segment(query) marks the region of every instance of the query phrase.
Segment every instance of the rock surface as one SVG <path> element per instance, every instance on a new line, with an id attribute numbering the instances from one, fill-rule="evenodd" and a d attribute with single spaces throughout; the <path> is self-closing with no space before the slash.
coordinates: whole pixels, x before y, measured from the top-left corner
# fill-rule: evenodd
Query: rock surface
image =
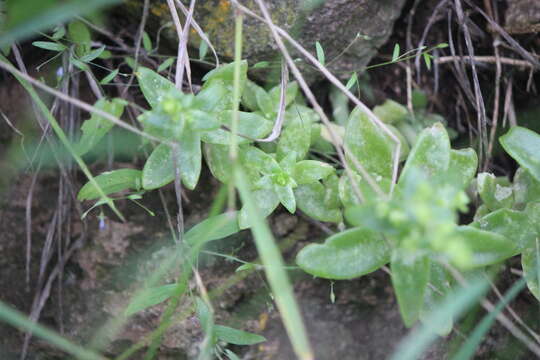
<path id="1" fill-rule="evenodd" d="M 506 19 L 505 26 L 507 31 L 514 34 L 540 32 L 540 1 L 520 0 L 508 0 L 508 8 L 505 15 Z"/>
<path id="2" fill-rule="evenodd" d="M 350 76 L 350 71 L 359 70 L 369 62 L 381 45 L 385 43 L 391 33 L 395 19 L 399 16 L 405 0 L 279 0 L 266 2 L 271 13 L 274 23 L 286 30 L 308 50 L 315 54 L 315 45 L 318 40 L 323 47 L 327 64 L 333 72 L 344 77 Z M 207 34 L 223 61 L 230 61 L 234 52 L 234 8 L 229 0 L 200 0 L 196 4 L 194 18 Z M 244 23 L 243 57 L 248 59 L 251 65 L 261 61 L 274 61 L 278 59 L 279 52 L 266 27 L 257 19 L 246 17 Z M 165 1 L 154 1 L 151 6 L 150 23 L 163 24 L 170 21 L 169 11 Z M 128 5 L 133 14 L 140 14 L 142 0 L 130 0 Z M 170 44 L 176 45 L 177 39 L 176 33 L 172 29 L 164 33 Z M 315 70 L 307 65 L 302 67 L 310 80 L 317 79 Z M 259 13 L 256 1 L 248 0 L 242 3 Z M 191 43 L 194 48 L 198 47 L 198 36 L 191 36 Z M 196 58 L 196 53 L 192 52 L 191 56 Z"/>

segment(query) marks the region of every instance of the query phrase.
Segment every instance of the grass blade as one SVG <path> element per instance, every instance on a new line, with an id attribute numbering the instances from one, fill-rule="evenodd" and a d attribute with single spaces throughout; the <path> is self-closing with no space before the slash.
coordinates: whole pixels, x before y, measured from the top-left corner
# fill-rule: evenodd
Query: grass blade
<path id="1" fill-rule="evenodd" d="M 478 346 L 493 324 L 497 316 L 512 299 L 519 294 L 520 291 L 525 287 L 526 283 L 525 279 L 523 278 L 512 286 L 497 305 L 494 310 L 488 313 L 476 327 L 465 343 L 461 347 L 457 354 L 451 360 L 466 360 L 472 358 Z"/>
<path id="2" fill-rule="evenodd" d="M 245 174 L 239 165 L 236 165 L 234 173 L 237 186 L 243 203 L 247 210 L 249 220 L 257 249 L 261 257 L 267 277 L 289 337 L 296 353 L 299 359 L 306 360 L 314 358 L 300 312 L 298 305 L 295 300 L 292 288 L 285 270 L 283 260 L 269 228 L 263 217 L 258 215 L 259 211 L 252 196 Z"/>
<path id="3" fill-rule="evenodd" d="M 456 317 L 464 312 L 473 305 L 476 300 L 485 293 L 488 287 L 488 281 L 484 278 L 477 278 L 469 282 L 467 286 L 460 288 L 448 296 L 441 306 L 429 315 L 424 325 L 412 331 L 398 346 L 390 360 L 413 360 L 418 359 L 423 352 L 437 337 L 437 331 L 450 315 Z"/>
<path id="4" fill-rule="evenodd" d="M 85 349 L 71 342 L 57 333 L 31 321 L 24 314 L 12 309 L 4 303 L 0 301 L 0 319 L 19 329 L 30 332 L 69 354 L 80 360 L 105 360 L 106 358 L 94 352 Z"/>

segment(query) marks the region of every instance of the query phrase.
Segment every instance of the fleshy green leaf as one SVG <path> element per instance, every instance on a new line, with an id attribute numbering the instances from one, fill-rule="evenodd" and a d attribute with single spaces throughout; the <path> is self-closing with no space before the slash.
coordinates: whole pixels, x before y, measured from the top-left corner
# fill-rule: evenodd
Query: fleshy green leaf
<path id="1" fill-rule="evenodd" d="M 524 206 L 528 202 L 540 201 L 540 182 L 530 175 L 528 171 L 520 167 L 516 172 L 514 176 L 513 189 L 516 206 Z"/>
<path id="2" fill-rule="evenodd" d="M 294 100 L 297 97 L 299 89 L 298 83 L 294 81 L 289 83 L 288 83 L 285 94 L 285 107 L 288 107 Z M 280 100 L 281 94 L 281 86 L 276 86 L 269 91 L 270 100 L 274 111 L 277 112 Z"/>
<path id="3" fill-rule="evenodd" d="M 382 121 L 388 124 L 396 124 L 405 120 L 408 114 L 407 108 L 404 106 L 392 100 L 388 99 L 381 105 L 377 106 L 373 109 L 373 113 Z"/>
<path id="4" fill-rule="evenodd" d="M 407 161 L 402 171 L 400 178 L 399 183 L 407 183 L 413 179 L 407 179 L 418 175 L 418 169 L 423 174 L 431 177 L 438 176 L 440 177 L 445 175 L 450 163 L 450 144 L 447 132 L 442 123 L 437 123 L 431 127 L 423 130 L 420 134 L 415 144 L 411 150 Z"/>
<path id="5" fill-rule="evenodd" d="M 257 334 L 250 333 L 225 326 L 219 325 L 215 325 L 213 329 L 214 334 L 218 339 L 234 345 L 252 345 L 266 341 L 266 338 Z"/>
<path id="6" fill-rule="evenodd" d="M 397 299 L 399 307 L 405 326 L 410 327 L 418 320 L 423 306 L 425 294 L 430 277 L 430 259 L 425 255 L 419 255 L 407 254 L 399 250 L 394 252 L 391 263 L 392 277 L 392 283 Z"/>
<path id="7" fill-rule="evenodd" d="M 360 108 L 355 108 L 351 114 L 347 123 L 344 141 L 351 153 L 347 156 L 354 156 L 359 163 L 370 173 L 376 174 L 388 178 L 392 178 L 393 155 L 394 144 L 387 134 L 372 121 L 369 118 Z M 351 166 L 354 170 L 354 165 L 351 161 Z"/>
<path id="8" fill-rule="evenodd" d="M 147 190 L 157 189 L 173 181 L 175 177 L 174 166 L 172 158 L 172 152 L 170 146 L 166 144 L 159 144 L 153 151 L 148 158 L 143 168 L 142 183 L 143 188 Z"/>
<path id="9" fill-rule="evenodd" d="M 524 276 L 527 282 L 527 285 L 529 289 L 540 302 L 540 242 L 537 238 L 534 244 L 528 248 L 523 251 L 521 259 Z"/>
<path id="10" fill-rule="evenodd" d="M 84 121 L 81 127 L 82 136 L 78 143 L 74 146 L 75 150 L 78 155 L 84 155 L 89 151 L 114 127 L 114 123 L 96 114 L 92 114 L 90 119 Z M 118 99 L 113 99 L 111 102 L 100 98 L 94 106 L 99 109 L 112 115 L 117 118 L 121 116 L 124 110 L 126 103 L 124 100 Z"/>
<path id="11" fill-rule="evenodd" d="M 219 81 L 223 82 L 228 89 L 232 91 L 235 63 L 233 62 L 214 69 L 206 74 L 203 78 L 204 84 L 203 89 L 207 87 L 212 85 L 214 82 Z M 247 70 L 248 66 L 246 60 L 242 60 L 240 64 L 240 89 L 242 94 L 244 87 L 247 80 Z"/>
<path id="12" fill-rule="evenodd" d="M 173 296 L 178 285 L 176 284 L 170 284 L 152 288 L 146 289 L 137 294 L 131 301 L 125 311 L 125 316 L 130 316 L 149 307 L 156 305 L 168 299 Z"/>
<path id="13" fill-rule="evenodd" d="M 206 242 L 221 239 L 227 237 L 240 231 L 238 225 L 237 212 L 230 213 L 229 212 L 208 218 L 193 227 L 184 234 L 184 241 L 192 246 L 196 244 L 200 244 Z"/>
<path id="14" fill-rule="evenodd" d="M 451 183 L 455 185 L 460 189 L 465 189 L 472 181 L 476 173 L 478 165 L 478 158 L 476 152 L 470 148 L 458 150 L 450 150 L 450 160 L 447 173 L 447 177 Z"/>
<path id="15" fill-rule="evenodd" d="M 225 145 L 205 144 L 204 147 L 204 154 L 206 162 L 213 176 L 223 183 L 227 183 L 229 180 L 232 173 L 232 166 L 229 155 L 229 147 Z"/>
<path id="16" fill-rule="evenodd" d="M 198 182 L 201 170 L 202 162 L 201 143 L 199 134 L 195 132 L 184 132 L 180 139 L 179 153 L 177 159 L 182 182 L 188 189 L 193 190 L 196 186 Z"/>
<path id="17" fill-rule="evenodd" d="M 303 248 L 298 254 L 296 260 L 298 266 L 308 273 L 322 278 L 331 279 L 352 279 L 373 272 L 389 262 L 390 258 L 390 250 L 384 238 L 378 233 L 362 228 L 353 228 L 334 235 L 330 237 L 322 244 L 310 244 Z"/>
<path id="18" fill-rule="evenodd" d="M 271 132 L 273 125 L 272 123 L 257 113 L 247 112 L 239 112 L 238 125 L 238 130 L 237 143 L 242 144 L 251 142 L 255 139 L 263 138 Z M 230 131 L 222 129 L 217 129 L 215 130 L 206 132 L 202 134 L 202 140 L 207 143 L 225 145 L 229 145 L 233 136 Z M 219 114 L 219 121 L 230 129 L 232 120 L 232 111 L 224 111 Z"/>
<path id="19" fill-rule="evenodd" d="M 141 188 L 141 178 L 142 174 L 140 170 L 132 169 L 120 169 L 103 173 L 94 178 L 97 183 L 106 195 L 128 189 L 132 189 L 137 190 Z M 96 187 L 92 183 L 88 182 L 81 189 L 78 194 L 77 199 L 80 201 L 97 199 L 102 196 Z"/>
<path id="20" fill-rule="evenodd" d="M 309 184 L 301 185 L 295 188 L 294 191 L 297 207 L 312 218 L 320 221 L 333 222 L 337 223 L 341 221 L 342 217 L 340 209 L 336 208 L 329 208 L 325 202 L 326 190 L 324 186 L 319 182 Z"/>
<path id="21" fill-rule="evenodd" d="M 257 148 L 252 146 L 248 146 L 243 149 L 240 153 L 240 159 L 245 168 L 255 170 L 264 174 L 271 175 L 282 172 L 281 168 L 277 162 L 274 157 Z"/>
<path id="22" fill-rule="evenodd" d="M 258 104 L 257 98 L 258 98 L 257 94 L 262 92 L 266 93 L 264 89 L 260 86 L 254 82 L 248 79 L 246 82 L 246 88 L 242 95 L 241 101 L 243 106 L 252 111 L 256 111 L 261 110 Z"/>
<path id="23" fill-rule="evenodd" d="M 215 81 L 210 84 L 202 89 L 197 95 L 195 99 L 195 107 L 200 110 L 205 111 L 209 113 L 215 113 L 219 114 L 223 111 L 229 110 L 232 108 L 232 104 L 230 95 L 230 91 L 225 85 L 224 81 Z"/>
<path id="24" fill-rule="evenodd" d="M 294 194 L 293 190 L 291 186 L 276 186 L 275 190 L 277 194 L 281 204 L 291 213 L 294 213 L 296 210 L 296 203 Z"/>
<path id="25" fill-rule="evenodd" d="M 480 197 L 485 205 L 492 211 L 501 208 L 508 208 L 512 206 L 514 202 L 513 190 L 507 179 L 496 178 L 493 174 L 487 173 L 479 173 L 477 179 L 477 187 Z"/>
<path id="26" fill-rule="evenodd" d="M 515 244 L 502 235 L 493 232 L 481 230 L 471 226 L 459 226 L 456 231 L 461 237 L 465 239 L 466 244 L 472 253 L 471 263 L 468 265 L 472 268 L 477 267 L 482 267 L 502 262 L 504 260 L 515 255 L 519 252 Z"/>
<path id="27" fill-rule="evenodd" d="M 253 190 L 253 198 L 258 200 L 256 204 L 259 210 L 259 215 L 264 218 L 271 214 L 277 207 L 279 205 L 280 201 L 277 195 L 274 190 L 263 189 Z M 240 229 L 245 229 L 250 227 L 249 217 L 245 208 L 246 207 L 242 207 L 239 214 L 239 225 Z"/>
<path id="28" fill-rule="evenodd" d="M 345 208 L 359 204 L 360 204 L 360 200 L 357 196 L 356 192 L 353 189 L 353 184 L 348 175 L 344 172 L 339 181 L 339 198 Z M 374 203 L 379 196 L 366 180 L 356 173 L 353 173 L 354 179 L 362 196 L 363 196 L 367 203 Z M 377 177 L 373 179 L 379 186 L 380 190 L 387 195 L 390 189 L 391 180 L 387 178 Z"/>
<path id="29" fill-rule="evenodd" d="M 173 83 L 149 68 L 139 67 L 136 72 L 136 75 L 142 92 L 150 106 L 153 108 L 157 107 L 163 98 L 165 94 L 171 93 L 175 91 L 178 91 Z"/>
<path id="30" fill-rule="evenodd" d="M 161 187 L 173 181 L 175 177 L 174 159 L 178 162 L 179 169 L 182 182 L 188 189 L 193 190 L 197 184 L 200 175 L 202 159 L 200 137 L 196 132 L 184 132 L 179 140 L 178 152 L 175 157 L 170 146 L 166 144 L 161 144 L 157 146 L 147 160 L 143 169 L 143 188 L 149 190 Z"/>
<path id="31" fill-rule="evenodd" d="M 303 160 L 298 162 L 294 166 L 293 173 L 293 177 L 297 184 L 301 185 L 304 184 L 312 183 L 325 178 L 334 172 L 335 170 L 332 166 L 326 163 L 318 161 L 312 160 Z"/>
<path id="32" fill-rule="evenodd" d="M 289 123 L 282 131 L 278 140 L 277 155 L 278 161 L 290 154 L 294 154 L 296 161 L 304 159 L 309 149 L 311 141 L 311 127 L 310 123 L 300 121 L 296 120 L 296 121 Z"/>
<path id="33" fill-rule="evenodd" d="M 433 324 L 428 324 L 429 314 L 439 308 L 444 301 L 446 297 L 451 291 L 451 282 L 452 278 L 446 269 L 440 265 L 434 262 L 431 262 L 430 277 L 430 282 L 435 288 L 434 290 L 430 285 L 426 289 L 423 308 L 420 314 L 420 319 L 423 324 L 433 326 Z M 446 336 L 452 331 L 453 325 L 453 318 L 451 314 L 447 312 L 445 321 L 441 321 L 440 326 L 436 331 L 442 336 Z"/>
<path id="34" fill-rule="evenodd" d="M 512 210 L 507 208 L 503 208 L 490 213 L 471 224 L 472 226 L 482 230 L 496 233 L 504 236 L 510 241 L 519 249 L 524 249 L 531 246 L 533 244 L 537 234 L 535 226 L 531 221 L 526 213 L 519 211 Z"/>
<path id="35" fill-rule="evenodd" d="M 507 133 L 499 138 L 501 144 L 507 153 L 532 175 L 537 181 L 540 181 L 540 135 L 533 131 L 523 127 L 515 126 L 510 129 Z"/>

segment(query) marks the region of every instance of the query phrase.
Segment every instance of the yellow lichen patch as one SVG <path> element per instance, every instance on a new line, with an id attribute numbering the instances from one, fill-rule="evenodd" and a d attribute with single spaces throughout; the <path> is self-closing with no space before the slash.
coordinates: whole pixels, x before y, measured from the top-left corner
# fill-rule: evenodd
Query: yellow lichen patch
<path id="1" fill-rule="evenodd" d="M 169 12 L 168 6 L 164 3 L 159 3 L 161 4 L 156 4 L 152 6 L 150 10 L 152 14 L 153 14 L 158 17 L 161 17 L 165 15 Z"/>

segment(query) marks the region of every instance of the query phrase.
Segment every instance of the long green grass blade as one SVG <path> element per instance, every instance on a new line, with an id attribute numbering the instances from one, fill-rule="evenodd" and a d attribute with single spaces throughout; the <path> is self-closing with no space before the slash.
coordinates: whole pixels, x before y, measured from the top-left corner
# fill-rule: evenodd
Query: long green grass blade
<path id="1" fill-rule="evenodd" d="M 18 17 L 14 22 L 8 20 L 6 27 L 0 35 L 0 47 L 11 45 L 13 42 L 23 40 L 35 33 L 66 21 L 75 16 L 91 12 L 105 6 L 115 5 L 121 0 L 83 0 L 61 1 L 49 1 L 48 5 L 44 7 L 43 11 L 35 12 L 30 10 L 37 5 L 35 3 L 44 0 L 11 0 L 7 11 L 17 14 L 30 14 L 30 16 Z M 9 20 L 10 13 L 7 14 Z"/>
<path id="2" fill-rule="evenodd" d="M 249 188 L 249 185 L 245 173 L 237 163 L 234 171 L 236 183 L 243 203 L 247 211 L 248 218 L 255 241 L 256 246 L 260 255 L 273 294 L 289 337 L 296 353 L 299 359 L 306 360 L 314 359 L 300 311 L 294 296 L 292 288 L 285 270 L 283 260 L 270 230 L 263 217 L 259 216 L 259 211 Z"/>
<path id="3" fill-rule="evenodd" d="M 85 349 L 73 343 L 55 332 L 44 327 L 29 320 L 26 315 L 12 309 L 4 303 L 0 301 L 0 319 L 19 329 L 30 332 L 69 354 L 80 360 L 105 360 L 106 358 L 94 352 Z"/>
<path id="4" fill-rule="evenodd" d="M 437 332 L 447 320 L 449 316 L 456 317 L 464 312 L 472 306 L 477 299 L 485 293 L 488 287 L 488 283 L 487 279 L 479 277 L 469 282 L 468 285 L 460 288 L 454 292 L 449 294 L 443 304 L 429 315 L 426 319 L 424 325 L 412 331 L 398 346 L 390 360 L 413 360 L 418 359 L 423 352 L 437 337 Z"/>
<path id="5" fill-rule="evenodd" d="M 497 316 L 512 299 L 519 294 L 521 290 L 525 287 L 526 283 L 525 279 L 523 278 L 512 286 L 497 305 L 494 310 L 488 313 L 476 327 L 473 332 L 452 359 L 453 360 L 467 360 L 472 358 L 478 346 L 493 324 Z"/>

